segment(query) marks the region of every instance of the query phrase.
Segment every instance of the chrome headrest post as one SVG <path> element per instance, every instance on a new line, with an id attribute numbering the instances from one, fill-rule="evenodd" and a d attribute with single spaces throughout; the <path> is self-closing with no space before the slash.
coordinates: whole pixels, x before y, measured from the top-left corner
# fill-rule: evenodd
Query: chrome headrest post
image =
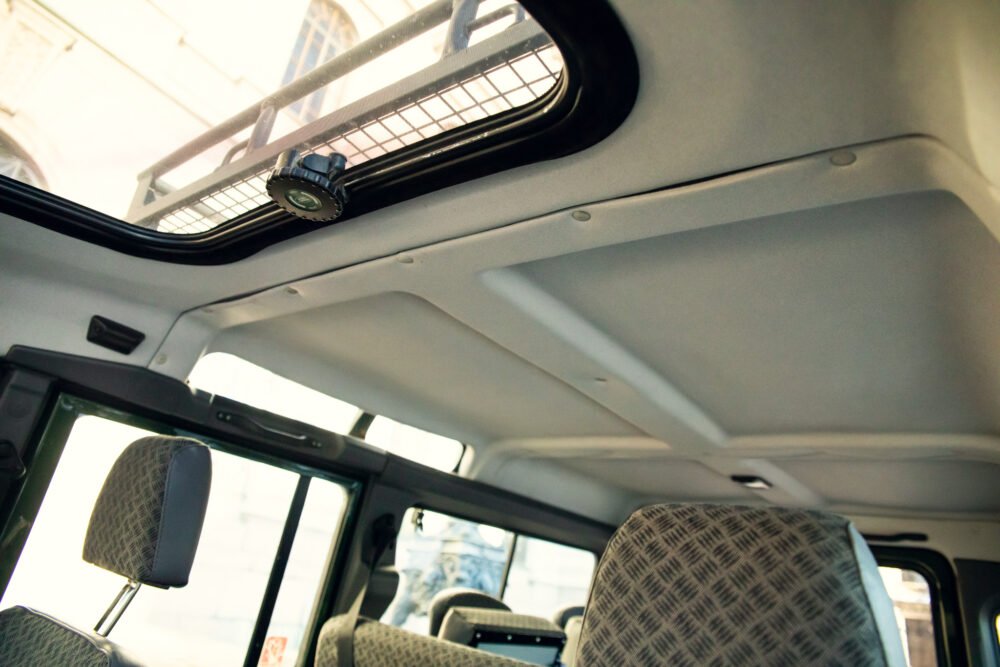
<path id="1" fill-rule="evenodd" d="M 102 637 L 107 637 L 131 602 L 141 586 L 139 582 L 129 579 L 115 598 L 104 614 L 98 622 L 94 629 L 95 633 Z"/>

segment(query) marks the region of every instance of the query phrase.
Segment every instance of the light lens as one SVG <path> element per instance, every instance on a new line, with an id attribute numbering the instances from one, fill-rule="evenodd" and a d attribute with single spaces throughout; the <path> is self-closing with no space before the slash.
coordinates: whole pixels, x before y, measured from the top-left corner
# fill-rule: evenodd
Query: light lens
<path id="1" fill-rule="evenodd" d="M 296 208 L 307 211 L 318 211 L 322 206 L 322 201 L 317 197 L 311 193 L 300 189 L 290 189 L 285 194 L 285 198 L 290 204 Z"/>

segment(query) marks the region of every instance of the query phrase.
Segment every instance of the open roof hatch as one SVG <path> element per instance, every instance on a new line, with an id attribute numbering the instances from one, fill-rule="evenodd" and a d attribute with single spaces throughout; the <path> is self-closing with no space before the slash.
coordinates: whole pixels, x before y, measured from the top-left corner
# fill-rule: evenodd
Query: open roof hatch
<path id="1" fill-rule="evenodd" d="M 38 182 L 0 178 L 3 211 L 61 232 L 136 255 L 177 262 L 212 264 L 237 260 L 279 240 L 453 184 L 523 164 L 568 154 L 596 143 L 621 123 L 633 104 L 637 88 L 637 63 L 624 29 L 604 0 L 546 3 L 535 0 L 437 0 L 399 17 L 388 10 L 380 22 L 356 22 L 342 6 L 326 0 L 312 0 L 294 35 L 281 86 L 200 131 L 150 164 L 144 150 L 153 151 L 184 130 L 169 126 L 156 127 L 140 114 L 146 97 L 131 99 L 136 108 L 123 115 L 121 135 L 104 137 L 107 150 L 95 154 L 52 188 L 57 196 L 38 190 Z M 303 220 L 277 206 L 268 193 L 267 180 L 278 160 L 287 167 L 290 156 L 306 165 L 333 164 L 327 190 L 335 196 L 332 214 Z M 233 47 L 247 71 L 230 73 L 254 83 L 267 77 L 250 69 L 256 57 L 266 68 L 266 54 L 289 53 L 246 40 Z M 134 168 L 139 181 L 113 187 L 83 188 L 89 176 L 106 166 L 111 175 Z M 98 88 L 94 100 L 79 100 L 79 106 L 97 105 L 102 113 L 123 114 L 116 102 L 123 91 L 109 90 L 112 100 L 101 100 Z M 64 17 L 53 12 L 48 19 L 82 35 L 87 16 Z M 153 86 L 177 88 L 176 72 L 143 73 Z M 127 53 L 135 44 L 87 38 L 106 51 Z M 260 16 L 238 18 L 260 34 Z M 316 204 L 296 189 L 287 201 Z M 223 110 L 241 99 L 212 100 Z M 140 66 L 120 63 L 115 68 L 137 72 Z M 204 17 L 188 16 L 187 20 L 210 20 L 211 8 Z"/>

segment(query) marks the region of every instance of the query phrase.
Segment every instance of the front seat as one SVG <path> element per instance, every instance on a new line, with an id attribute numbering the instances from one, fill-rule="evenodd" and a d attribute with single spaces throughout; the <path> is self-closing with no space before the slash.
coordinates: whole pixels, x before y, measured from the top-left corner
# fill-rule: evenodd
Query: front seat
<path id="1" fill-rule="evenodd" d="M 435 637 L 439 636 L 443 622 L 449 611 L 455 607 L 471 607 L 511 612 L 510 607 L 500 600 L 481 591 L 469 588 L 448 588 L 440 591 L 434 596 L 428 606 L 429 635 Z"/>
<path id="2" fill-rule="evenodd" d="M 187 584 L 204 519 L 211 479 L 211 462 L 208 448 L 194 439 L 169 437 L 145 437 L 130 444 L 114 463 L 95 503 L 83 548 L 83 558 L 88 562 L 127 578 L 128 582 L 115 599 L 93 633 L 81 631 L 33 609 L 17 606 L 0 612 L 0 665 L 7 667 L 32 667 L 64 665 L 78 667 L 130 667 L 138 664 L 106 637 L 142 583 L 161 588 L 181 587 Z"/>
<path id="3" fill-rule="evenodd" d="M 885 667 L 906 667 L 906 661 L 889 599 L 871 553 L 860 534 L 845 518 L 825 513 L 781 508 L 703 505 L 658 505 L 638 509 L 616 533 L 601 558 L 583 620 L 576 667 L 636 665 L 839 665 Z"/>

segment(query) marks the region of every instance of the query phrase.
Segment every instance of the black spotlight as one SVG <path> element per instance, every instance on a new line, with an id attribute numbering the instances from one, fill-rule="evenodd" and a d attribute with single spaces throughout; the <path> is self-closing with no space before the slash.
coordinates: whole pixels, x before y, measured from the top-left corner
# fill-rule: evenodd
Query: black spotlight
<path id="1" fill-rule="evenodd" d="M 301 218 L 316 221 L 332 221 L 341 215 L 347 202 L 347 194 L 343 183 L 339 180 L 346 168 L 346 157 L 336 152 L 326 156 L 310 154 L 300 158 L 297 150 L 291 149 L 281 153 L 266 183 L 267 194 L 283 209 Z"/>

